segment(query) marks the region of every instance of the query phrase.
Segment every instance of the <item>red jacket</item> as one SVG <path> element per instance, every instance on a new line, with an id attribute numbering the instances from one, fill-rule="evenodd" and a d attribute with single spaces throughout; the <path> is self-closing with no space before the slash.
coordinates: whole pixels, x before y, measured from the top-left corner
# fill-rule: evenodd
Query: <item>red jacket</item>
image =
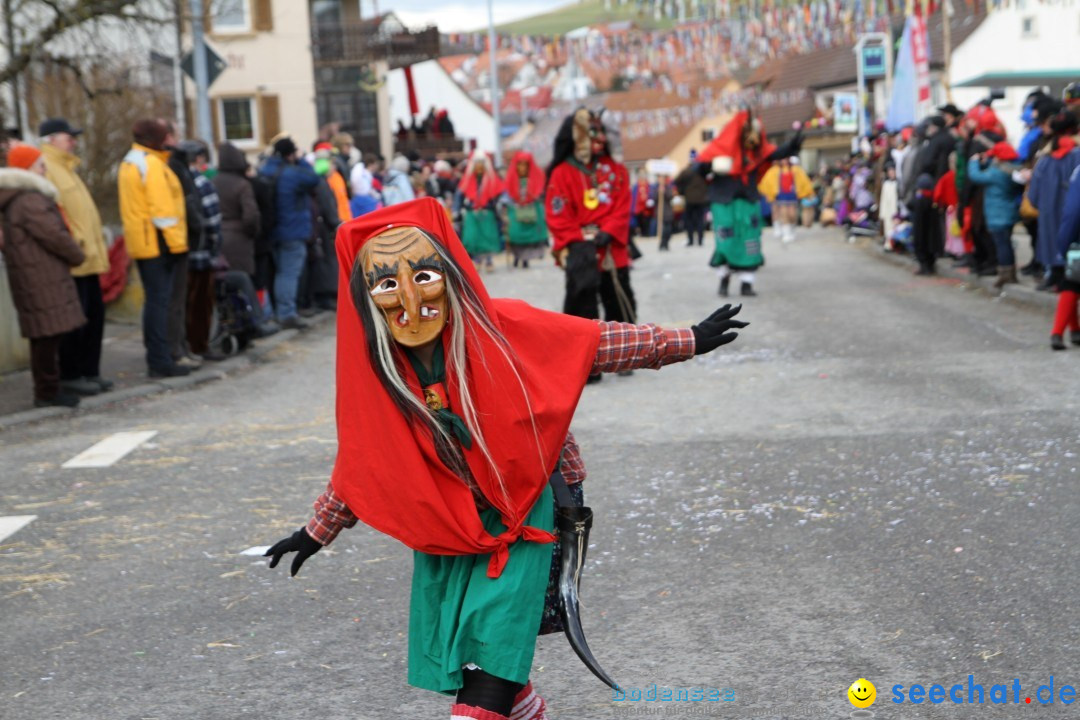
<path id="1" fill-rule="evenodd" d="M 934 191 L 933 198 L 935 204 L 941 207 L 952 207 L 958 205 L 959 200 L 955 180 L 955 172 L 950 170 L 941 177 L 936 186 Z"/>
<path id="2" fill-rule="evenodd" d="M 547 188 L 545 204 L 545 218 L 553 243 L 553 251 L 557 252 L 572 243 L 583 241 L 582 227 L 594 225 L 615 238 L 609 246 L 616 268 L 628 267 L 630 263 L 628 251 L 631 196 L 629 175 L 624 166 L 609 158 L 601 158 L 595 164 L 595 185 L 599 198 L 599 205 L 590 211 L 585 205 L 586 192 L 594 187 L 588 175 L 571 162 L 560 163 L 552 173 Z M 602 262 L 608 250 L 602 247 L 598 253 L 598 264 Z"/>

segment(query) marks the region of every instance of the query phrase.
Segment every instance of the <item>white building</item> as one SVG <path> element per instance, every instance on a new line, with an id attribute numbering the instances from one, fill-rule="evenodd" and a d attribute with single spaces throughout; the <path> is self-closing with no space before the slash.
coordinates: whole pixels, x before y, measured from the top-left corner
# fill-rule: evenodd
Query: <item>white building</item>
<path id="1" fill-rule="evenodd" d="M 1080 79 L 1080 4 L 1028 2 L 993 10 L 974 32 L 953 51 L 950 74 L 954 100 L 960 108 L 970 107 L 989 95 L 991 88 L 1004 88 L 1006 97 L 993 103 L 995 111 L 1008 130 L 1010 142 L 1018 142 L 1023 132 L 1020 116 L 1025 96 L 1040 85 L 1058 97 L 1066 84 Z"/>
<path id="2" fill-rule="evenodd" d="M 494 120 L 491 114 L 465 91 L 446 71 L 438 60 L 429 60 L 412 66 L 412 73 L 417 102 L 420 112 L 417 121 L 422 121 L 432 106 L 446 110 L 454 126 L 456 136 L 463 140 L 464 150 L 470 149 L 473 143 L 481 151 L 494 153 L 496 148 Z M 410 109 L 405 73 L 402 69 L 390 70 L 388 82 L 391 120 L 395 128 L 399 121 L 409 128 L 413 119 Z"/>

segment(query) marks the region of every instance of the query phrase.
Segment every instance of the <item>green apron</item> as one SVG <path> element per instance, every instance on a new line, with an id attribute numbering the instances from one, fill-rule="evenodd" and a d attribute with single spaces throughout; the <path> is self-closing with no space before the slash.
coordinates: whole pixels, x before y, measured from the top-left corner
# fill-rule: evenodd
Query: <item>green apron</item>
<path id="1" fill-rule="evenodd" d="M 761 246 L 761 234 L 762 218 L 760 204 L 742 199 L 735 199 L 728 203 L 711 205 L 712 218 L 715 236 L 715 250 L 710 265 L 717 267 L 726 265 L 733 270 L 753 270 L 764 264 Z"/>
<path id="2" fill-rule="evenodd" d="M 498 227 L 494 211 L 486 209 L 479 210 L 463 210 L 463 224 L 462 241 L 468 254 L 473 257 L 500 252 L 501 248 Z"/>
<path id="3" fill-rule="evenodd" d="M 410 605 L 408 681 L 412 686 L 452 695 L 462 687 L 462 666 L 471 663 L 497 677 L 523 685 L 528 680 L 543 612 L 552 558 L 552 545 L 519 540 L 509 547 L 509 559 L 499 579 L 486 576 L 490 555 L 433 555 L 415 551 Z M 547 485 L 525 520 L 526 525 L 554 532 L 554 506 L 551 488 Z M 437 345 L 430 373 L 411 354 L 407 354 L 423 387 L 446 381 L 442 348 Z M 435 413 L 437 421 L 467 447 L 473 441 L 461 419 L 446 408 Z M 485 530 L 494 537 L 507 530 L 495 509 L 486 509 L 479 514 Z"/>
<path id="4" fill-rule="evenodd" d="M 544 215 L 544 207 L 542 202 L 537 201 L 520 207 L 513 204 L 509 205 L 508 242 L 513 245 L 526 245 L 545 244 L 548 238 L 548 232 Z"/>

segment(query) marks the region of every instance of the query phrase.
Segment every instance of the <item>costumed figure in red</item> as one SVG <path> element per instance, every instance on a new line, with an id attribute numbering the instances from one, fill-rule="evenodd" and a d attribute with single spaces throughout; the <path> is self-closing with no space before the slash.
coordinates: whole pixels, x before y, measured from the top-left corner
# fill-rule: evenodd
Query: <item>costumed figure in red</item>
<path id="1" fill-rule="evenodd" d="M 454 202 L 454 213 L 460 217 L 462 240 L 466 249 L 478 266 L 484 265 L 486 272 L 494 272 L 493 256 L 502 249 L 501 232 L 497 210 L 497 203 L 504 190 L 503 182 L 495 169 L 493 159 L 480 151 L 474 151 L 468 161 Z"/>
<path id="2" fill-rule="evenodd" d="M 550 584 L 557 584 L 558 611 L 574 648 L 594 673 L 613 685 L 588 652 L 577 613 L 577 584 L 592 513 L 582 506 L 583 462 L 568 426 L 590 373 L 661 367 L 730 343 L 745 324 L 733 318 L 739 309 L 726 306 L 689 330 L 589 320 L 537 309 L 520 301 L 490 298 L 441 204 L 428 197 L 368 214 L 341 227 L 337 242 L 340 276 L 337 363 L 338 455 L 331 479 L 308 525 L 270 548 L 271 568 L 293 551 L 292 571 L 358 519 L 415 550 L 408 641 L 408 682 L 453 697 L 452 718 L 482 720 L 537 720 L 545 717 L 545 705 L 529 683 L 536 637 L 549 614 Z M 553 572 L 553 540 L 561 539 L 557 572 Z"/>
<path id="3" fill-rule="evenodd" d="M 581 108 L 565 119 L 556 137 L 553 160 L 549 167 L 546 200 L 546 218 L 556 261 L 565 271 L 566 279 L 563 312 L 586 318 L 600 318 L 600 301 L 607 321 L 632 322 L 636 321 L 636 303 L 630 283 L 631 252 L 630 247 L 630 221 L 631 189 L 629 175 L 625 167 L 611 157 L 607 134 L 600 115 L 585 108 Z"/>
<path id="4" fill-rule="evenodd" d="M 514 258 L 514 266 L 528 268 L 529 261 L 543 259 L 548 243 L 548 231 L 544 213 L 545 174 L 529 152 L 519 151 L 514 156 L 505 183 L 509 202 L 507 206 L 507 239 Z"/>
<path id="5" fill-rule="evenodd" d="M 798 154 L 802 140 L 800 132 L 780 149 L 768 142 L 763 124 L 746 109 L 736 114 L 699 156 L 699 171 L 709 180 L 709 193 L 715 240 L 715 249 L 709 265 L 716 268 L 720 279 L 719 295 L 727 297 L 731 273 L 738 272 L 741 283 L 741 295 L 754 296 L 755 272 L 764 262 L 761 244 L 763 222 L 758 184 L 776 159 L 793 157 Z"/>

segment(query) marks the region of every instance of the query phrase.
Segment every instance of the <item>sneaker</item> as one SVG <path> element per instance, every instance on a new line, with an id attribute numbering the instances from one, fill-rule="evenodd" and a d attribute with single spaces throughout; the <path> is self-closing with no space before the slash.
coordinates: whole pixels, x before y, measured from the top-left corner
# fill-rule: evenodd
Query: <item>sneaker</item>
<path id="1" fill-rule="evenodd" d="M 69 380 L 62 380 L 60 384 L 62 390 L 74 395 L 83 396 L 91 396 L 99 394 L 102 390 L 98 384 L 85 378 L 77 378 Z"/>
<path id="2" fill-rule="evenodd" d="M 50 399 L 35 398 L 34 402 L 34 406 L 38 408 L 45 407 L 65 407 L 72 408 L 76 407 L 80 404 L 80 400 L 79 396 L 66 394 L 62 392 Z"/>
<path id="3" fill-rule="evenodd" d="M 102 392 L 108 392 L 114 388 L 114 382 L 97 375 L 96 377 L 88 377 L 87 380 L 97 384 Z"/>
<path id="4" fill-rule="evenodd" d="M 263 338 L 271 336 L 279 332 L 281 328 L 275 321 L 271 320 L 263 323 L 257 326 L 255 334 L 255 338 Z"/>
<path id="5" fill-rule="evenodd" d="M 162 378 L 184 376 L 189 375 L 191 370 L 177 363 L 169 367 L 159 368 L 150 367 L 148 373 L 149 377 L 154 378 Z"/>
<path id="6" fill-rule="evenodd" d="M 279 321 L 280 327 L 284 329 L 295 329 L 300 330 L 310 328 L 310 323 L 297 315 L 295 315 L 283 319 Z"/>
<path id="7" fill-rule="evenodd" d="M 197 356 L 187 354 L 175 360 L 174 365 L 181 367 L 186 368 L 190 371 L 199 369 L 202 365 L 202 359 Z"/>

